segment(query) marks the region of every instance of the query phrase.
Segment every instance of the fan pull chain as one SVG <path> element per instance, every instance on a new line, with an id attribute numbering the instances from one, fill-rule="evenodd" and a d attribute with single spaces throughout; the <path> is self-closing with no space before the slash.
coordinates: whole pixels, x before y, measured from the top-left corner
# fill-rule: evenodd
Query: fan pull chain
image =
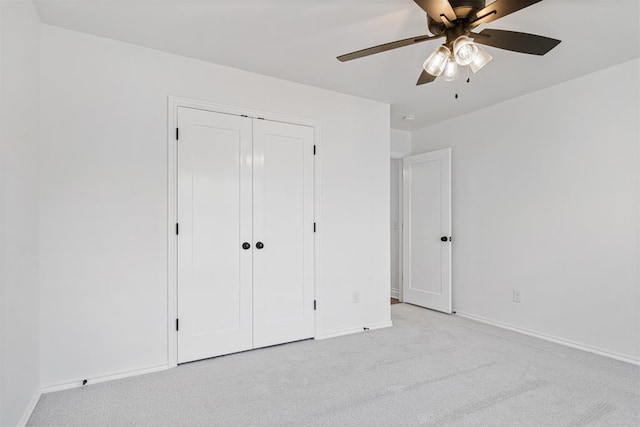
<path id="1" fill-rule="evenodd" d="M 456 81 L 455 86 L 455 99 L 459 99 L 459 90 L 458 81 Z M 466 67 L 467 76 L 466 83 L 470 83 L 470 78 L 469 69 L 470 68 Z"/>

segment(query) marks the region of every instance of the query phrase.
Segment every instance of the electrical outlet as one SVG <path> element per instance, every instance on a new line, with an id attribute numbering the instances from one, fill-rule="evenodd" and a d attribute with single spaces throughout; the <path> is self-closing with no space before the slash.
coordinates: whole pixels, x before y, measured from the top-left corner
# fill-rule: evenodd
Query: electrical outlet
<path id="1" fill-rule="evenodd" d="M 354 291 L 353 294 L 353 303 L 359 303 L 360 301 L 360 292 L 358 291 Z"/>
<path id="2" fill-rule="evenodd" d="M 513 302 L 517 303 L 521 303 L 522 299 L 522 294 L 520 290 L 513 289 Z"/>

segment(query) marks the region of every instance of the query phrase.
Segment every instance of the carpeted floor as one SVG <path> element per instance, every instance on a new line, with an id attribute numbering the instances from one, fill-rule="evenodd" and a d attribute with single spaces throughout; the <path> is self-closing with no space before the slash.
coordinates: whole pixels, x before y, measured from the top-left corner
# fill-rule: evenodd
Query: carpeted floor
<path id="1" fill-rule="evenodd" d="M 321 341 L 306 341 L 192 363 L 167 371 L 43 395 L 28 425 L 138 425 L 153 426 L 172 425 L 242 426 L 253 425 L 383 426 L 444 425 L 467 426 L 574 426 L 585 425 L 608 426 L 640 426 L 640 367 L 634 366 L 503 330 L 455 316 L 449 316 L 405 304 L 392 305 L 394 327 Z"/>

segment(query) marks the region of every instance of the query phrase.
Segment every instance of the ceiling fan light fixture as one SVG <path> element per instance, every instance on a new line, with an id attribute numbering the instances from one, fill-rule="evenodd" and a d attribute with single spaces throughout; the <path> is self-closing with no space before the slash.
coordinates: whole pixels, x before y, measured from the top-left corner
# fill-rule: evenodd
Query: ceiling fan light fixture
<path id="1" fill-rule="evenodd" d="M 442 74 L 442 78 L 446 81 L 453 81 L 458 79 L 459 77 L 459 67 L 457 63 L 454 59 L 449 59 Z"/>
<path id="2" fill-rule="evenodd" d="M 474 43 L 472 39 L 466 36 L 460 36 L 454 41 L 453 45 L 453 49 L 455 60 L 458 64 L 462 66 L 466 66 L 470 64 L 474 61 L 478 54 L 479 50 L 478 46 Z"/>
<path id="3" fill-rule="evenodd" d="M 471 71 L 475 74 L 494 58 L 485 50 L 478 46 L 478 53 L 474 60 L 469 64 Z"/>
<path id="4" fill-rule="evenodd" d="M 424 70 L 431 75 L 436 77 L 440 76 L 443 72 L 451 55 L 451 50 L 444 45 L 441 45 L 433 52 L 430 55 L 425 61 L 423 65 Z"/>
<path id="5" fill-rule="evenodd" d="M 344 62 L 432 40 L 444 38 L 445 42 L 433 52 L 429 56 L 423 63 L 423 68 L 416 83 L 416 87 L 433 82 L 445 73 L 446 80 L 455 80 L 461 72 L 459 68 L 467 68 L 467 77 L 470 69 L 475 74 L 493 59 L 489 53 L 482 50 L 481 45 L 525 54 L 542 56 L 554 49 L 562 40 L 522 32 L 494 29 L 484 29 L 479 32 L 475 32 L 480 25 L 489 23 L 540 2 L 540 0 L 413 0 L 426 14 L 429 33 L 382 44 L 336 57 L 340 62 Z"/>

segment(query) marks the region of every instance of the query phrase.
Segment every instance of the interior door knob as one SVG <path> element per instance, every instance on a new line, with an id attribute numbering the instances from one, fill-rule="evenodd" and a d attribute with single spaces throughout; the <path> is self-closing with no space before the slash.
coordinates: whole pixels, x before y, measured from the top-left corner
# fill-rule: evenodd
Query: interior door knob
<path id="1" fill-rule="evenodd" d="M 245 242 L 242 244 L 242 248 L 245 250 L 246 250 L 250 249 L 251 245 L 247 242 Z"/>
<path id="2" fill-rule="evenodd" d="M 258 249 L 262 249 L 264 248 L 264 244 L 261 242 L 257 242 L 256 244 L 256 248 Z"/>
<path id="3" fill-rule="evenodd" d="M 439 239 L 443 242 L 447 242 L 449 239 L 448 237 L 444 236 Z"/>

